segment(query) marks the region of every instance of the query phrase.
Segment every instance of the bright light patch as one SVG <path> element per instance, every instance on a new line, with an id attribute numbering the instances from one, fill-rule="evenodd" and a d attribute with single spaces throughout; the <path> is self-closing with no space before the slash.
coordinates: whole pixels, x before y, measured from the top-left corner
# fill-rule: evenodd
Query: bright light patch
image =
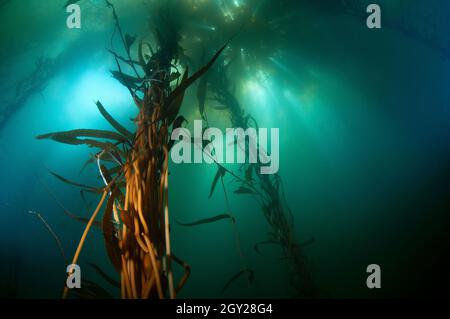
<path id="1" fill-rule="evenodd" d="M 253 101 L 259 105 L 266 105 L 270 96 L 270 92 L 267 90 L 271 87 L 269 76 L 267 73 L 262 70 L 257 70 L 255 77 L 247 81 L 245 87 L 247 91 L 249 96 Z"/>
<path id="2" fill-rule="evenodd" d="M 66 111 L 69 119 L 75 124 L 86 126 L 102 120 L 102 118 L 95 104 L 96 101 L 100 101 L 108 111 L 114 116 L 120 117 L 125 115 L 129 109 L 131 99 L 130 94 L 127 89 L 123 86 L 115 79 L 111 75 L 107 69 L 103 68 L 98 70 L 89 70 L 82 74 L 76 83 L 70 99 L 66 106 Z"/>
<path id="3" fill-rule="evenodd" d="M 254 101 L 260 103 L 265 104 L 267 96 L 265 88 L 259 83 L 257 81 L 251 80 L 246 83 L 246 89 L 251 97 Z"/>

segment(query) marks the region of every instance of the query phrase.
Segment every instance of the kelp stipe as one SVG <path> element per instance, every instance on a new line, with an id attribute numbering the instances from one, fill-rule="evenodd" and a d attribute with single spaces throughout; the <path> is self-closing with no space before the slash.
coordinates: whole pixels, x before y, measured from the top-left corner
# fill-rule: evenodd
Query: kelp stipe
<path id="1" fill-rule="evenodd" d="M 136 129 L 134 133 L 130 132 L 110 115 L 101 103 L 97 102 L 98 110 L 116 131 L 88 130 L 84 129 L 40 135 L 37 139 L 52 139 L 58 142 L 75 145 L 86 145 L 99 149 L 93 160 L 88 161 L 96 163 L 105 187 L 97 188 L 69 181 L 59 176 L 64 181 L 82 188 L 84 192 L 101 193 L 102 197 L 88 222 L 71 263 L 77 263 L 87 236 L 97 216 L 102 213 L 102 227 L 105 245 L 108 256 L 120 276 L 121 298 L 174 298 L 183 286 L 190 274 L 190 267 L 171 252 L 168 199 L 168 166 L 171 131 L 182 123 L 182 118 L 179 113 L 186 90 L 210 68 L 225 47 L 221 48 L 205 66 L 190 77 L 187 68 L 181 79 L 171 73 L 173 62 L 177 60 L 177 50 L 164 46 L 171 41 L 159 41 L 159 48 L 149 56 L 143 54 L 143 42 L 139 42 L 138 61 L 131 59 L 130 49 L 136 39 L 123 33 L 114 6 L 106 0 L 108 6 L 112 9 L 116 27 L 126 51 L 127 57 L 123 57 L 111 50 L 115 58 L 118 70 L 113 72 L 114 76 L 127 87 L 139 111 L 135 119 Z M 176 285 L 172 270 L 173 262 L 184 269 L 184 274 Z M 87 282 L 90 293 L 87 297 L 95 295 L 95 291 L 107 297 L 105 291 L 92 282 Z M 127 64 L 134 71 L 135 77 L 122 73 L 121 62 Z M 114 167 L 106 167 L 106 159 L 115 163 Z M 68 296 L 69 290 L 65 287 L 64 297 Z"/>

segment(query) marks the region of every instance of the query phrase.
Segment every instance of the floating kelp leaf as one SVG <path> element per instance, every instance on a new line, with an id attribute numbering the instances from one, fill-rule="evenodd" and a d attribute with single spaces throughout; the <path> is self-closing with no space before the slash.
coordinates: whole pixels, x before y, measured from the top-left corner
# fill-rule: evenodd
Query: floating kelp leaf
<path id="1" fill-rule="evenodd" d="M 99 138 L 115 140 L 122 142 L 127 141 L 126 137 L 118 133 L 104 130 L 86 129 L 78 129 L 76 130 L 67 131 L 61 132 L 57 132 L 40 135 L 35 138 L 40 139 L 52 139 L 58 142 L 62 143 L 75 145 L 84 144 L 89 140 L 78 139 L 84 137 Z"/>
<path id="2" fill-rule="evenodd" d="M 49 170 L 50 173 L 57 178 L 65 183 L 82 188 L 86 189 L 90 191 L 100 193 L 102 190 L 91 186 L 75 182 L 70 180 L 55 173 Z"/>
<path id="3" fill-rule="evenodd" d="M 129 131 L 112 117 L 106 110 L 100 101 L 97 101 L 96 104 L 100 112 L 103 116 L 118 132 L 124 136 L 129 140 L 133 140 L 133 134 Z"/>
<path id="4" fill-rule="evenodd" d="M 222 166 L 219 166 L 215 176 L 213 182 L 211 186 L 210 193 L 208 198 L 211 198 L 214 191 L 217 183 L 219 179 L 225 175 L 226 171 Z"/>
<path id="5" fill-rule="evenodd" d="M 202 219 L 191 223 L 182 223 L 178 222 L 176 223 L 182 226 L 195 226 L 210 223 L 218 221 L 225 219 L 230 219 L 234 224 L 235 222 L 235 221 L 234 217 L 228 214 L 222 214 L 209 218 Z"/>
<path id="6" fill-rule="evenodd" d="M 254 191 L 246 187 L 242 186 L 240 186 L 239 189 L 235 190 L 234 193 L 237 194 L 257 194 Z"/>
<path id="7" fill-rule="evenodd" d="M 231 279 L 226 283 L 221 292 L 223 294 L 232 283 L 239 278 L 245 274 L 248 274 L 248 278 L 251 284 L 254 280 L 254 271 L 250 269 L 245 269 L 238 272 L 238 273 L 231 277 Z"/>
<path id="8" fill-rule="evenodd" d="M 102 222 L 102 226 L 105 245 L 107 253 L 109 258 L 116 270 L 120 273 L 121 267 L 121 252 L 118 244 L 118 240 L 115 235 L 115 230 L 112 218 L 113 214 L 113 206 L 115 198 L 118 193 L 117 187 L 111 194 L 108 200 L 104 213 Z"/>
<path id="9" fill-rule="evenodd" d="M 70 132 L 62 132 L 60 133 L 53 133 L 42 135 L 37 137 L 37 139 L 47 139 L 45 138 L 51 139 L 60 143 L 72 145 L 86 145 L 90 147 L 98 148 L 108 152 L 112 150 L 120 154 L 124 154 L 116 145 L 109 142 L 104 142 L 96 140 L 90 139 L 81 139 L 73 136 L 72 133 Z M 103 131 L 101 132 L 107 132 L 108 134 L 99 134 L 95 136 L 108 136 L 108 138 L 112 138 L 114 136 L 109 134 L 115 134 L 114 137 L 117 138 L 119 137 L 119 134 L 113 132 Z M 118 142 L 119 144 L 127 141 L 125 137 L 121 136 L 122 140 Z M 77 132 L 73 134 L 77 134 L 80 131 L 86 132 L 87 131 L 91 132 L 94 130 L 76 130 Z"/>
<path id="10" fill-rule="evenodd" d="M 95 270 L 96 270 L 99 275 L 114 287 L 120 288 L 121 286 L 119 282 L 115 280 L 107 274 L 97 265 L 93 263 L 87 263 Z"/>
<path id="11" fill-rule="evenodd" d="M 133 45 L 136 39 L 136 37 L 134 36 L 132 36 L 128 34 L 126 34 L 125 37 L 125 43 L 127 52 L 129 53 L 132 45 Z"/>

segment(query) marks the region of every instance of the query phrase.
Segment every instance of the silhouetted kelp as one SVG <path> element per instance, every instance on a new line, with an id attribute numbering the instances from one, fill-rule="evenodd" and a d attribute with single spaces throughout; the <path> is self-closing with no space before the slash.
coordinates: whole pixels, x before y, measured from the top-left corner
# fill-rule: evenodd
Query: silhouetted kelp
<path id="1" fill-rule="evenodd" d="M 134 61 L 131 57 L 130 49 L 136 38 L 123 33 L 114 6 L 106 0 L 108 7 L 112 9 L 116 28 L 126 52 L 127 58 L 114 53 L 118 70 L 112 74 L 127 87 L 139 111 L 138 116 L 133 120 L 136 124 L 136 131 L 132 133 L 111 117 L 100 102 L 96 103 L 99 111 L 116 131 L 84 129 L 40 135 L 37 139 L 51 139 L 61 143 L 76 145 L 86 145 L 100 150 L 90 162 L 95 162 L 105 186 L 98 188 L 70 181 L 56 174 L 60 180 L 81 188 L 84 192 L 101 193 L 102 197 L 87 223 L 86 227 L 73 258 L 72 265 L 77 263 L 87 236 L 106 201 L 106 205 L 103 211 L 102 224 L 105 247 L 109 258 L 120 276 L 121 298 L 174 298 L 186 281 L 190 273 L 190 267 L 171 252 L 168 201 L 168 165 L 171 130 L 181 125 L 183 119 L 179 114 L 185 91 L 212 66 L 225 47 L 221 48 L 206 65 L 190 77 L 187 67 L 181 79 L 170 71 L 178 57 L 178 43 L 162 37 L 157 37 L 158 47 L 149 54 L 144 54 L 144 44 L 141 40 L 138 51 L 138 61 Z M 93 297 L 100 296 L 109 297 L 105 290 L 93 282 L 85 281 L 86 288 L 81 297 Z M 185 272 L 178 285 L 174 285 L 172 262 L 180 265 Z M 122 71 L 121 62 L 130 67 L 135 73 L 132 77 Z M 104 157 L 114 161 L 116 166 L 108 167 Z M 64 291 L 64 297 L 68 296 L 67 286 Z M 106 273 L 100 272 L 104 278 Z M 93 267 L 98 271 L 100 267 Z"/>
<path id="2" fill-rule="evenodd" d="M 24 78 L 17 82 L 14 95 L 10 101 L 5 101 L 5 105 L 0 116 L 0 130 L 4 127 L 10 118 L 33 96 L 37 94 L 41 94 L 46 87 L 51 78 L 54 76 L 54 72 L 57 68 L 58 58 L 53 59 L 41 57 L 37 59 L 34 70 Z"/>
<path id="3" fill-rule="evenodd" d="M 314 242 L 313 238 L 299 245 L 293 235 L 294 217 L 287 204 L 281 179 L 279 174 L 268 175 L 260 173 L 260 163 L 250 163 L 241 165 L 239 174 L 234 173 L 220 165 L 212 183 L 211 190 L 209 197 L 211 197 L 219 178 L 223 179 L 226 174 L 230 175 L 238 185 L 234 193 L 251 195 L 257 202 L 273 231 L 268 234 L 269 238 L 254 245 L 256 253 L 261 254 L 261 247 L 265 245 L 278 245 L 281 249 L 283 254 L 281 259 L 287 259 L 292 267 L 292 283 L 299 296 L 309 298 L 317 296 L 317 289 L 309 270 L 303 248 Z M 246 114 L 234 95 L 226 73 L 230 64 L 221 59 L 202 79 L 198 87 L 198 96 L 199 111 L 203 118 L 207 118 L 205 110 L 206 88 L 214 95 L 210 99 L 220 103 L 219 109 L 228 111 L 232 125 L 246 129 L 252 126 L 259 128 L 256 121 L 251 115 Z M 248 141 L 246 141 L 246 149 L 248 149 Z"/>

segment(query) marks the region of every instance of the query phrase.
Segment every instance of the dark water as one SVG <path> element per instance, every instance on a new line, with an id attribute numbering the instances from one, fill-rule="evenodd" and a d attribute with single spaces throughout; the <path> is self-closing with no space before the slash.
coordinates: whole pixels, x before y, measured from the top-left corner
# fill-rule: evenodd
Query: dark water
<path id="1" fill-rule="evenodd" d="M 300 243 L 314 236 L 315 242 L 304 249 L 309 269 L 323 297 L 383 297 L 434 296 L 439 294 L 447 265 L 449 195 L 450 71 L 448 38 L 450 5 L 447 1 L 378 1 L 382 6 L 382 30 L 369 30 L 365 24 L 365 1 L 180 0 L 176 1 L 115 0 L 123 31 L 151 42 L 154 28 L 167 18 L 176 22 L 187 62 L 197 66 L 204 49 L 208 55 L 237 33 L 224 55 L 233 61 L 227 74 L 235 88 L 235 95 L 245 112 L 252 115 L 261 127 L 280 127 L 280 173 L 295 220 L 294 235 Z M 58 298 L 61 294 L 65 278 L 65 263 L 54 240 L 39 219 L 27 213 L 30 209 L 41 214 L 59 237 L 67 255 L 72 257 L 84 226 L 64 214 L 58 202 L 77 215 L 90 216 L 78 190 L 52 177 L 47 169 L 77 181 L 100 186 L 95 165 L 79 173 L 92 150 L 83 146 L 70 146 L 34 139 L 38 134 L 81 128 L 110 129 L 93 102 L 99 99 L 116 118 L 132 129 L 136 109 L 126 88 L 111 77 L 109 70 L 117 68 L 106 48 L 121 49 L 116 36 L 111 44 L 114 25 L 111 12 L 101 0 L 81 0 L 82 26 L 81 30 L 69 30 L 65 24 L 64 1 L 11 0 L 0 2 L 0 84 L 2 105 L 0 135 L 1 190 L 0 201 L 0 296 L 7 297 Z M 173 251 L 191 265 L 192 274 L 179 297 L 295 297 L 287 260 L 279 260 L 280 251 L 275 247 L 265 249 L 265 257 L 256 253 L 253 246 L 264 239 L 271 230 L 261 211 L 251 196 L 233 194 L 234 186 L 227 181 L 231 213 L 236 217 L 239 245 L 232 225 L 226 221 L 195 227 L 180 227 L 175 221 L 190 221 L 227 212 L 224 193 L 220 188 L 208 199 L 210 188 L 216 169 L 213 165 L 171 165 L 170 200 Z M 105 253 L 101 231 L 92 230 L 80 261 L 85 276 L 105 287 L 118 298 L 119 292 L 109 286 L 87 263 L 94 262 L 117 279 Z M 242 267 L 238 246 L 256 275 L 252 285 L 242 276 L 221 295 L 222 286 Z M 17 84 L 31 75 L 42 58 L 35 89 L 23 101 L 16 97 Z M 374 291 L 366 287 L 366 266 L 374 263 L 382 267 L 382 288 Z M 191 122 L 199 117 L 195 88 L 188 91 L 181 113 Z M 231 125 L 227 112 L 214 110 L 214 102 L 207 102 L 208 120 L 221 129 Z M 96 202 L 97 198 L 91 195 L 87 202 Z"/>

